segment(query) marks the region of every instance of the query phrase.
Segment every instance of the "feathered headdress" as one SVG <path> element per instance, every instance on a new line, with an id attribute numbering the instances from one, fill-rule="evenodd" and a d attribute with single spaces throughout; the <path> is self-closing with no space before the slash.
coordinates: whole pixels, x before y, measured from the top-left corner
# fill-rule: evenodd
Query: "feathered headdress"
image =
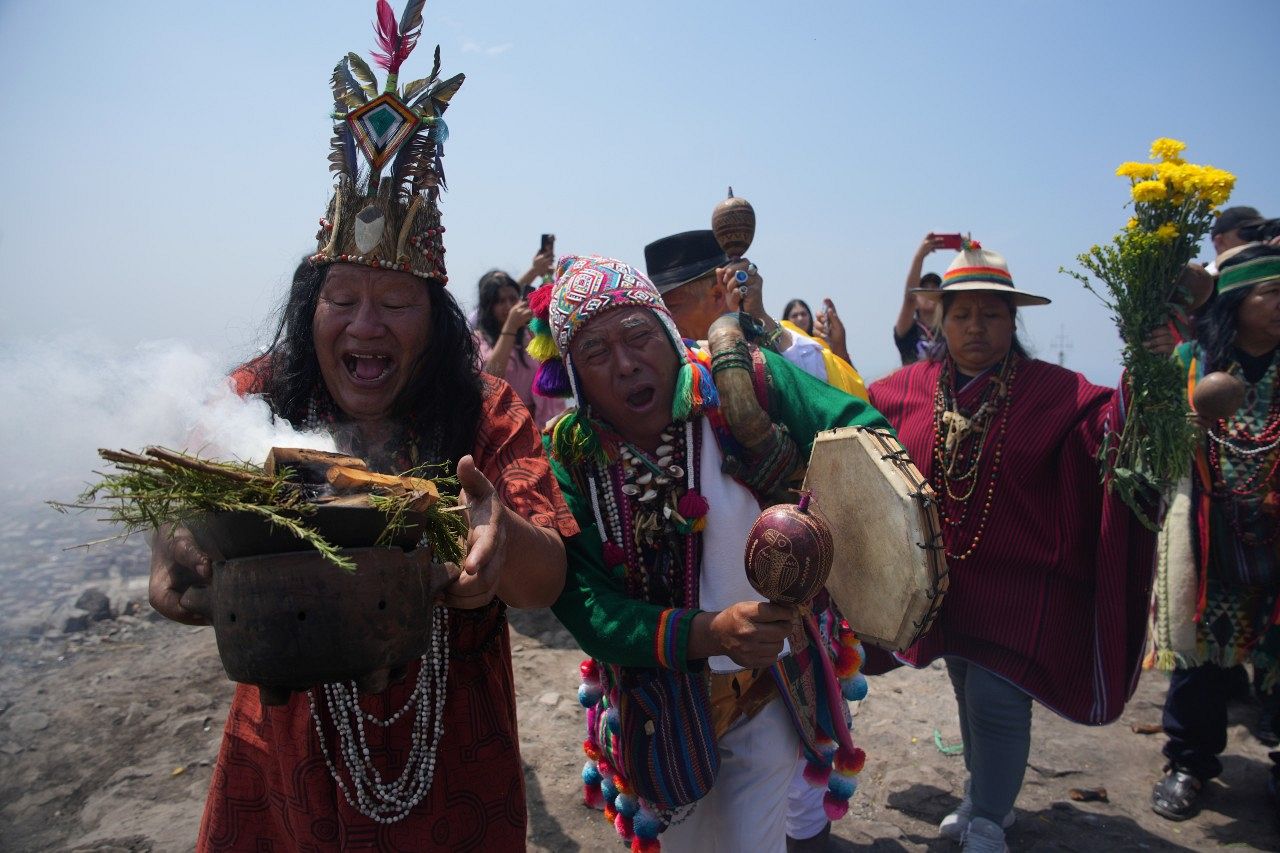
<path id="1" fill-rule="evenodd" d="M 670 313 L 653 284 L 642 273 L 620 261 L 596 256 L 566 256 L 558 262 L 554 281 L 535 290 L 527 300 L 534 317 L 529 326 L 534 336 L 526 346 L 526 352 L 542 363 L 535 377 L 534 392 L 548 397 L 573 397 L 578 405 L 555 422 L 552 433 L 552 450 L 559 459 L 572 464 L 589 458 L 606 459 L 612 455 L 589 418 L 570 357 L 570 344 L 578 332 L 593 318 L 606 310 L 635 305 L 651 310 L 663 326 L 682 363 L 677 373 L 673 402 L 672 421 L 681 421 L 719 404 L 708 361 L 684 345 Z"/>
<path id="2" fill-rule="evenodd" d="M 375 64 L 388 73 L 380 95 L 375 73 L 357 53 L 349 53 L 339 61 L 331 77 L 335 105 L 329 169 L 338 175 L 335 192 L 317 235 L 318 247 L 312 263 L 350 262 L 411 273 L 447 283 L 441 225 L 437 199 L 445 184 L 441 158 L 448 130 L 441 116 L 464 81 L 463 73 L 440 81 L 440 49 L 437 44 L 431 75 L 398 87 L 399 70 L 421 36 L 424 0 L 409 0 L 398 22 L 387 0 L 378 0 L 374 27 L 378 48 L 372 54 Z M 363 155 L 366 165 L 361 169 L 356 153 Z M 382 174 L 390 162 L 390 174 Z"/>

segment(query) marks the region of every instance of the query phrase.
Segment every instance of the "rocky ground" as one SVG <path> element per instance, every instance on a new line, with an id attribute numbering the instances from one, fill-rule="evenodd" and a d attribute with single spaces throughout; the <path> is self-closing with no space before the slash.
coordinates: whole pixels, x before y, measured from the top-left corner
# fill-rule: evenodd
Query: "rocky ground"
<path id="1" fill-rule="evenodd" d="M 143 605 L 145 550 L 139 543 L 62 554 L 67 525 L 53 516 L 44 528 L 12 520 L 0 529 L 0 791 L 0 850 L 181 851 L 191 849 L 231 693 L 219 665 L 211 631 L 160 621 Z M 1099 730 L 1072 725 L 1037 707 L 1032 752 L 1009 843 L 1014 850 L 1200 850 L 1222 847 L 1280 850 L 1280 836 L 1264 791 L 1268 749 L 1250 733 L 1257 706 L 1234 706 L 1224 776 L 1210 785 L 1200 815 L 1179 825 L 1161 819 L 1148 808 L 1149 791 L 1160 770 L 1160 734 L 1140 734 L 1159 723 L 1163 678 L 1147 673 L 1121 721 Z M 940 750 L 959 740 L 946 672 L 933 669 L 920 672 L 901 670 L 872 680 L 870 697 L 857 708 L 855 737 L 870 755 L 849 817 L 837 824 L 831 850 L 913 851 L 954 849 L 936 835 L 936 824 L 957 802 L 963 783 L 963 759 Z M 538 851 L 619 850 L 616 834 L 598 815 L 580 806 L 580 709 L 576 700 L 578 648 L 547 612 L 512 613 L 513 649 L 530 813 L 529 848 Z M 1106 802 L 1075 802 L 1071 790 L 1106 788 Z M 81 598 L 89 586 L 104 593 Z"/>

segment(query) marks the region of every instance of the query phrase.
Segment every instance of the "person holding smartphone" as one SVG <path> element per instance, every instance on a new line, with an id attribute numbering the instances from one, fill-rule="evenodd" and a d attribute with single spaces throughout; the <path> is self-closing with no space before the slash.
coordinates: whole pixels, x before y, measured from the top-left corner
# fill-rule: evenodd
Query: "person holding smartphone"
<path id="1" fill-rule="evenodd" d="M 921 275 L 924 259 L 935 250 L 942 248 L 961 249 L 962 239 L 960 234 L 937 234 L 930 231 L 923 239 L 914 256 L 906 278 L 902 305 L 893 330 L 895 344 L 899 352 L 903 366 L 912 364 L 924 357 L 934 340 L 937 309 L 940 303 L 929 295 L 913 292 L 918 289 L 938 290 L 942 279 L 934 272 Z"/>
<path id="2" fill-rule="evenodd" d="M 482 370 L 490 375 L 503 379 L 510 385 L 530 412 L 536 425 L 539 429 L 565 409 L 565 401 L 533 394 L 533 385 L 538 363 L 524 351 L 529 337 L 527 327 L 533 316 L 527 304 L 527 292 L 540 277 L 549 273 L 554 263 L 554 246 L 544 236 L 542 248 L 534 257 L 529 270 L 517 281 L 500 269 L 489 270 L 478 282 L 478 305 L 474 325 L 474 337 Z"/>

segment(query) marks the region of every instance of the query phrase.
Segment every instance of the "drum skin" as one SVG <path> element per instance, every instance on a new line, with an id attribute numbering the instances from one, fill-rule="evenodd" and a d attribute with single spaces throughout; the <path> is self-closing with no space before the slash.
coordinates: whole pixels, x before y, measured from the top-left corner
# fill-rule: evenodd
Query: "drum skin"
<path id="1" fill-rule="evenodd" d="M 905 650 L 929 629 L 948 585 L 936 496 L 892 434 L 858 427 L 848 427 L 819 433 L 812 447 L 804 488 L 813 495 L 814 513 L 824 519 L 833 535 L 835 557 L 826 587 L 855 634 L 863 641 L 893 651 Z"/>
<path id="2" fill-rule="evenodd" d="M 779 504 L 765 509 L 752 526 L 747 539 L 745 562 L 748 579 L 755 590 L 773 602 L 788 605 L 798 605 L 810 601 L 825 585 L 831 568 L 834 550 L 831 532 L 824 521 L 804 508 L 789 504 Z M 801 506 L 808 506 L 807 496 Z"/>

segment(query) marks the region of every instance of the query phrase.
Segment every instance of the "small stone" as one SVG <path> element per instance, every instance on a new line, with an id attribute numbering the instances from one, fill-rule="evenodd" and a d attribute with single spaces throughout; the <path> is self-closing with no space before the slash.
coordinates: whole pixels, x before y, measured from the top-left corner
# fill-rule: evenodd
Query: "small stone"
<path id="1" fill-rule="evenodd" d="M 49 716 L 39 711 L 26 711 L 8 714 L 5 718 L 11 732 L 21 735 L 30 735 L 43 730 L 49 726 Z"/>
<path id="2" fill-rule="evenodd" d="M 75 607 L 86 612 L 90 621 L 96 622 L 111 619 L 112 611 L 110 599 L 99 588 L 91 587 L 83 592 L 75 602 Z"/>
<path id="3" fill-rule="evenodd" d="M 82 613 L 66 617 L 62 633 L 79 633 L 88 629 L 90 618 L 88 613 Z"/>
<path id="4" fill-rule="evenodd" d="M 560 694 L 553 692 L 547 692 L 538 697 L 538 702 L 549 707 L 553 707 L 559 703 L 560 699 Z"/>

